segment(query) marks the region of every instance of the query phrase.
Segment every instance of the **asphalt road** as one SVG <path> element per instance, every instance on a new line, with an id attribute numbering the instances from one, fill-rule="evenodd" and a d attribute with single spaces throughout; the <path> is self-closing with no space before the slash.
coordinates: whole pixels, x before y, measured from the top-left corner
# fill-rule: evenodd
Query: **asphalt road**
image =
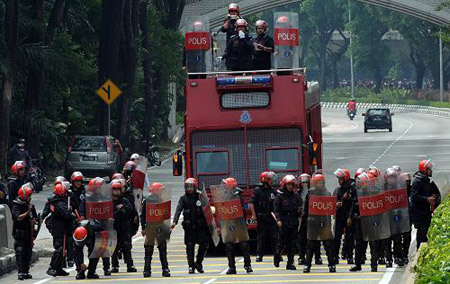
<path id="1" fill-rule="evenodd" d="M 331 175 L 337 167 L 347 167 L 353 172 L 358 168 L 374 165 L 383 170 L 394 164 L 400 165 L 404 171 L 415 172 L 419 160 L 426 158 L 434 159 L 434 173 L 450 172 L 450 119 L 418 114 L 408 114 L 396 113 L 393 119 L 393 133 L 386 130 L 363 132 L 362 117 L 358 116 L 353 122 L 348 120 L 343 110 L 333 110 L 323 109 L 324 130 L 324 172 L 327 178 L 327 186 L 336 187 L 336 181 Z M 224 275 L 228 265 L 225 257 L 208 257 L 205 261 L 205 274 L 188 275 L 182 227 L 178 226 L 172 236 L 169 246 L 169 262 L 172 275 L 170 279 L 161 277 L 161 270 L 156 251 L 152 268 L 153 276 L 145 279 L 142 277 L 143 263 L 143 239 L 139 236 L 135 237 L 133 245 L 133 256 L 139 273 L 122 273 L 127 268 L 122 264 L 121 273 L 108 277 L 102 277 L 97 282 L 116 282 L 125 283 L 142 282 L 165 283 L 296 283 L 310 282 L 331 283 L 389 283 L 391 277 L 402 272 L 403 268 L 386 269 L 380 265 L 378 273 L 371 273 L 369 265 L 363 266 L 363 271 L 356 273 L 348 272 L 349 265 L 341 263 L 334 274 L 328 273 L 327 265 L 313 266 L 311 274 L 303 274 L 300 267 L 295 271 L 285 271 L 283 262 L 278 269 L 272 266 L 272 257 L 265 257 L 262 263 L 252 263 L 255 272 L 250 274 L 244 273 L 242 259 L 237 257 L 238 275 L 232 276 Z M 154 168 L 149 171 L 151 181 L 159 181 L 173 186 L 173 195 L 172 210 L 174 210 L 178 199 L 183 193 L 182 178 L 172 177 L 170 161 L 158 168 Z M 38 284 L 46 283 L 93 282 L 91 281 L 75 281 L 73 269 L 70 277 L 48 278 L 45 272 L 48 267 L 49 259 L 44 257 L 31 269 L 34 279 L 27 282 Z M 51 192 L 47 190 L 33 197 L 38 209 L 42 207 L 47 195 Z M 0 278 L 8 283 L 18 282 L 15 272 Z M 40 237 L 44 238 L 49 236 L 43 231 Z M 100 264 L 97 272 L 102 272 Z M 322 256 L 326 264 L 326 256 Z"/>

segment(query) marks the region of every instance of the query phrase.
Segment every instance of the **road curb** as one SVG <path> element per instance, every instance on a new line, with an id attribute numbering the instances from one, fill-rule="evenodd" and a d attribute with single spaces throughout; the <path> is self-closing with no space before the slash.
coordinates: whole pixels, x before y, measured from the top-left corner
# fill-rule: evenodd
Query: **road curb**
<path id="1" fill-rule="evenodd" d="M 10 251 L 12 252 L 2 257 L 0 257 L 0 276 L 16 270 L 16 258 L 15 254 L 13 250 Z M 39 257 L 38 253 L 34 252 L 33 250 L 32 257 L 32 263 L 38 261 Z"/>
<path id="2" fill-rule="evenodd" d="M 364 109 L 380 107 L 388 107 L 392 110 L 394 110 L 397 112 L 401 112 L 408 113 L 406 112 L 422 113 L 424 114 L 450 118 L 450 108 L 441 108 L 428 106 L 416 105 L 392 104 L 370 103 L 357 103 L 358 109 Z M 346 109 L 348 103 L 336 102 L 321 102 L 322 108 L 335 109 Z"/>

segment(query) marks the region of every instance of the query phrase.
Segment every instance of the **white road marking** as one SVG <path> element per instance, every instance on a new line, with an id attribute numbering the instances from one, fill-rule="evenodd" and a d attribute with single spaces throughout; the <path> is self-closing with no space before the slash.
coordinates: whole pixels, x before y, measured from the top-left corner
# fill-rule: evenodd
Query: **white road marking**
<path id="1" fill-rule="evenodd" d="M 411 121 L 407 120 L 409 123 L 410 124 L 408 128 L 398 137 L 393 141 L 392 142 L 379 157 L 378 156 L 372 164 L 368 166 L 370 167 L 373 167 L 380 159 L 384 157 L 391 148 L 400 140 L 408 133 L 413 126 L 414 125 Z"/>

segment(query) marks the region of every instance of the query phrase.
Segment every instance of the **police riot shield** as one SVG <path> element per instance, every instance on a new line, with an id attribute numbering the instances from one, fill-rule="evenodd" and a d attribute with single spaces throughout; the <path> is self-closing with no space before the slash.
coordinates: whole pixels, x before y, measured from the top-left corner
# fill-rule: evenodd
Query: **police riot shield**
<path id="1" fill-rule="evenodd" d="M 297 13 L 287 12 L 278 12 L 274 14 L 274 41 L 275 45 L 274 60 L 274 65 L 276 69 L 287 69 L 298 68 L 299 64 L 299 38 L 298 15 Z"/>
<path id="2" fill-rule="evenodd" d="M 359 182 L 357 179 L 356 185 L 358 202 L 359 206 L 361 227 L 364 241 L 372 241 L 389 238 L 391 236 L 389 220 L 389 214 L 386 203 L 384 190 L 373 182 Z"/>
<path id="3" fill-rule="evenodd" d="M 336 209 L 337 197 L 323 185 L 324 186 L 313 187 L 309 192 L 309 196 L 308 207 L 309 213 L 307 221 L 308 226 L 307 229 L 307 240 L 317 240 L 322 241 L 334 239 L 335 231 Z"/>
<path id="4" fill-rule="evenodd" d="M 221 234 L 223 243 L 240 243 L 249 240 L 246 221 L 244 215 L 244 209 L 241 203 L 240 196 L 236 194 L 234 190 L 228 190 L 222 185 L 210 186 L 216 212 L 220 223 Z"/>
<path id="5" fill-rule="evenodd" d="M 385 186 L 385 199 L 387 207 L 389 211 L 390 225 L 391 235 L 409 232 L 411 229 L 409 211 L 408 195 L 406 186 L 406 182 L 401 178 L 401 172 L 398 172 L 397 175 L 389 176 L 386 177 Z"/>
<path id="6" fill-rule="evenodd" d="M 204 187 L 201 193 L 200 192 L 199 198 L 208 228 L 215 246 L 219 245 L 220 238 L 218 234 L 217 233 L 217 227 L 215 219 L 211 209 L 210 202 L 205 188 Z"/>
<path id="7" fill-rule="evenodd" d="M 209 21 L 208 17 L 202 16 L 194 16 L 187 19 L 185 30 L 185 56 L 187 72 L 194 73 L 211 71 L 212 61 L 211 39 Z"/>
<path id="8" fill-rule="evenodd" d="M 170 187 L 166 185 L 166 186 L 160 188 L 158 192 L 154 192 L 150 193 L 150 195 L 146 197 L 146 206 L 145 210 L 146 214 L 146 224 L 145 233 L 146 231 L 145 245 L 157 246 L 165 242 L 169 242 L 171 233 L 170 229 L 171 221 L 171 204 L 172 192 Z"/>
<path id="9" fill-rule="evenodd" d="M 133 190 L 133 194 L 135 202 L 134 201 L 135 208 L 137 212 L 141 212 L 141 208 L 143 197 L 143 192 L 145 185 L 147 176 L 148 162 L 147 158 L 143 156 L 140 155 L 138 160 L 136 160 L 136 166 L 133 170 L 132 177 Z"/>
<path id="10" fill-rule="evenodd" d="M 90 255 L 89 254 L 89 258 L 93 258 L 112 257 L 113 254 L 117 245 L 117 232 L 114 230 L 109 230 L 105 231 L 97 232 L 95 234 L 95 240 L 94 247 Z"/>

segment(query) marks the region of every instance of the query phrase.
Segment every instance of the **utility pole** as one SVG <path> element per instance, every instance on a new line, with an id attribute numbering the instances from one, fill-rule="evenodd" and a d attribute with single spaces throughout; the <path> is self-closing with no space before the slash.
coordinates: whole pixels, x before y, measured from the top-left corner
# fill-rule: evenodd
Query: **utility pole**
<path id="1" fill-rule="evenodd" d="M 439 43 L 440 61 L 440 101 L 443 102 L 443 94 L 444 87 L 443 68 L 443 56 L 442 37 L 442 31 L 440 28 L 439 39 Z"/>
<path id="2" fill-rule="evenodd" d="M 354 88 L 354 76 L 353 61 L 352 42 L 352 36 L 351 31 L 349 31 L 350 37 L 350 58 L 351 84 L 351 97 L 353 101 L 355 99 Z M 348 0 L 348 13 L 349 23 L 351 23 L 351 11 L 350 0 Z"/>

